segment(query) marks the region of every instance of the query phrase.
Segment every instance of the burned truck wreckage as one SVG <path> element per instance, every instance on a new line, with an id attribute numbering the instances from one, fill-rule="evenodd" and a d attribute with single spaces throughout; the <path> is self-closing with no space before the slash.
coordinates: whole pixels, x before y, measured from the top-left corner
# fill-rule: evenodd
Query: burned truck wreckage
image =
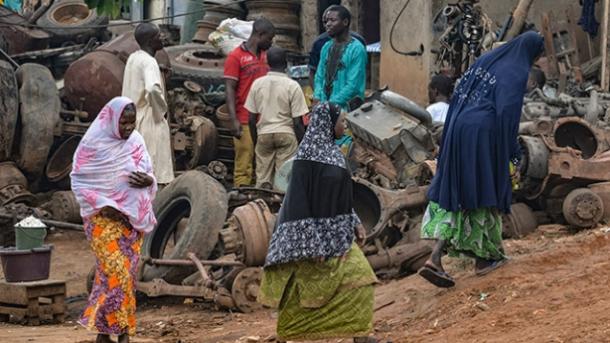
<path id="1" fill-rule="evenodd" d="M 241 9 L 206 12 L 193 43 L 169 46 L 156 56 L 162 70 L 174 72 L 166 78 L 170 126 L 177 178 L 157 194 L 154 204 L 158 225 L 145 239 L 138 279 L 138 290 L 150 297 L 173 296 L 203 299 L 224 308 L 250 312 L 261 308 L 256 298 L 268 247 L 289 175 L 290 165 L 286 165 L 275 189 L 232 188 L 234 150 L 224 93 L 223 67 L 224 57 L 207 40 L 210 30 L 218 25 L 221 19 L 242 14 Z M 109 32 L 83 32 L 73 37 L 74 44 L 65 47 L 55 46 L 58 38 L 51 33 L 21 28 L 7 50 L 13 62 L 0 61 L 0 95 L 6 101 L 0 102 L 0 245 L 10 245 L 14 239 L 12 225 L 31 213 L 57 229 L 82 230 L 79 207 L 70 189 L 69 176 L 73 155 L 82 136 L 103 105 L 120 92 L 127 56 L 138 49 L 131 30 L 108 41 Z M 354 142 L 348 157 L 353 177 L 355 208 L 367 231 L 367 241 L 362 249 L 372 267 L 381 278 L 403 277 L 415 273 L 431 253 L 431 243 L 420 239 L 420 226 L 427 203 L 427 188 L 435 172 L 442 125 L 432 122 L 430 114 L 409 99 L 385 88 L 371 93 L 361 106 L 345 116 Z M 610 220 L 610 94 L 585 91 L 588 97 L 548 96 L 540 90 L 526 96 L 519 130 L 522 153 L 519 188 L 514 191 L 512 213 L 503 217 L 503 233 L 508 238 L 520 238 L 534 231 L 539 224 L 558 223 L 578 228 L 588 228 Z M 456 46 L 469 51 L 482 46 L 483 35 L 469 36 L 470 40 L 456 43 L 457 25 L 444 36 L 444 64 L 454 64 L 472 60 L 448 50 Z M 283 1 L 266 1 L 273 10 L 286 7 Z M 483 23 L 483 17 L 468 17 L 475 8 L 467 7 L 464 17 Z M 100 24 L 108 20 L 91 14 L 83 17 Z M 8 14 L 4 17 L 19 22 L 27 19 Z M 453 13 L 448 9 L 442 13 L 451 20 Z M 64 82 L 58 83 L 54 80 L 60 72 Z"/>

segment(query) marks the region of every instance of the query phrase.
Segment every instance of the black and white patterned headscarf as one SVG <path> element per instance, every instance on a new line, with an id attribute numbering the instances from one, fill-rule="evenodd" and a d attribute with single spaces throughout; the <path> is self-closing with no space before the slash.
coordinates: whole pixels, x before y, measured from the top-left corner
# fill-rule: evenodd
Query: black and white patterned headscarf
<path id="1" fill-rule="evenodd" d="M 342 168 L 346 168 L 345 159 L 339 148 L 334 141 L 334 126 L 341 112 L 341 108 L 337 105 L 327 102 L 316 105 L 313 109 L 311 119 L 305 135 L 299 147 L 295 160 L 307 160 L 337 166 Z"/>
<path id="2" fill-rule="evenodd" d="M 339 117 L 341 109 L 334 104 L 322 103 L 314 108 L 308 129 L 297 153 L 292 169 L 290 183 L 283 202 L 269 248 L 265 267 L 291 262 L 322 257 L 327 258 L 343 256 L 350 248 L 354 239 L 354 227 L 361 223 L 353 210 L 352 180 L 344 157 L 334 142 L 334 126 Z"/>

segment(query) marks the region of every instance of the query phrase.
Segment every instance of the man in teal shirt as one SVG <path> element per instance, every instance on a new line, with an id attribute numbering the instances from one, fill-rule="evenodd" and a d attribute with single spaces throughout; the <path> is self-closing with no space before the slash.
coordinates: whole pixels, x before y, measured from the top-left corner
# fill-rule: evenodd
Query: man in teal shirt
<path id="1" fill-rule="evenodd" d="M 344 110 L 348 110 L 348 102 L 356 97 L 364 98 L 364 94 L 366 83 L 366 74 L 367 54 L 364 45 L 350 35 L 349 27 L 351 20 L 351 14 L 345 7 L 338 5 L 333 5 L 326 10 L 325 25 L 327 32 L 332 39 L 326 43 L 322 49 L 320 61 L 316 72 L 314 86 L 314 102 L 329 101 L 340 105 Z"/>
<path id="2" fill-rule="evenodd" d="M 350 35 L 351 14 L 345 7 L 338 5 L 333 5 L 326 10 L 324 19 L 327 32 L 332 39 L 326 43 L 322 49 L 320 61 L 316 72 L 314 86 L 314 104 L 321 101 L 328 101 L 338 104 L 343 110 L 350 111 L 349 102 L 357 97 L 363 100 L 366 83 L 366 74 L 367 54 L 364 45 Z M 348 133 L 336 141 L 346 156 L 351 146 L 352 138 Z"/>

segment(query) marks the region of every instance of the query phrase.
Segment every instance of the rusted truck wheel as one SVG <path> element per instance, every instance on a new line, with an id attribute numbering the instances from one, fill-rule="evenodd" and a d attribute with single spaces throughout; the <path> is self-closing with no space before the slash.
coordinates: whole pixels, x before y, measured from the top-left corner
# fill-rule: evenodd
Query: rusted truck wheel
<path id="1" fill-rule="evenodd" d="M 217 54 L 216 50 L 200 44 L 188 44 L 164 48 L 169 56 L 172 69 L 171 83 L 175 86 L 181 87 L 184 81 L 190 80 L 198 83 L 202 88 L 204 93 L 224 91 L 224 72 L 223 68 L 224 62 L 222 55 Z"/>
<path id="2" fill-rule="evenodd" d="M 0 99 L 3 99 L 0 102 L 0 161 L 5 161 L 10 159 L 15 131 L 17 123 L 19 107 L 18 87 L 14 71 L 11 64 L 0 59 Z"/>
<path id="3" fill-rule="evenodd" d="M 226 219 L 228 207 L 228 196 L 223 186 L 210 176 L 202 172 L 193 170 L 185 173 L 177 178 L 165 188 L 157 194 L 154 204 L 154 208 L 157 219 L 157 224 L 153 231 L 145 237 L 141 255 L 154 258 L 187 259 L 187 253 L 192 252 L 202 259 L 208 258 L 212 253 L 219 239 L 219 233 Z M 142 274 L 144 282 L 157 278 L 161 278 L 170 283 L 179 283 L 194 272 L 195 268 L 158 266 L 146 266 Z M 184 224 L 183 228 L 179 229 L 180 224 Z"/>
<path id="4" fill-rule="evenodd" d="M 585 188 L 577 188 L 569 193 L 564 200 L 562 208 L 564 217 L 568 223 L 576 227 L 583 228 L 589 228 L 594 226 L 600 222 L 603 217 L 604 211 L 604 203 L 600 196 L 596 194 L 589 189 Z"/>
<path id="5" fill-rule="evenodd" d="M 14 142 L 16 154 L 15 159 L 18 166 L 30 181 L 35 181 L 42 175 L 53 140 L 53 130 L 59 120 L 60 100 L 55 81 L 49 69 L 39 64 L 27 63 L 20 66 L 17 72 L 17 80 L 19 85 L 20 115 L 18 127 L 19 139 Z"/>
<path id="6" fill-rule="evenodd" d="M 105 29 L 101 26 L 108 24 L 109 20 L 107 16 L 98 16 L 95 9 L 90 9 L 83 0 L 56 0 L 54 4 L 38 19 L 37 24 L 52 34 L 51 41 L 51 45 L 58 46 L 68 43 L 79 44 L 85 43 L 92 37 L 102 38 L 102 33 Z M 94 28 L 93 26 L 100 26 Z"/>

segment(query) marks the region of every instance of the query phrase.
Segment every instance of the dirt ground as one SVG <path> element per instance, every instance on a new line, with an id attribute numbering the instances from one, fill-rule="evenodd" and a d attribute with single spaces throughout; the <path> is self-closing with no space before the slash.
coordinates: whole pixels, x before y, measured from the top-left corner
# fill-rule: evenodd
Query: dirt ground
<path id="1" fill-rule="evenodd" d="M 483 277 L 474 277 L 470 260 L 446 259 L 448 268 L 457 279 L 457 286 L 448 290 L 437 289 L 417 276 L 385 282 L 376 288 L 375 336 L 394 342 L 610 342 L 610 272 L 610 229 L 602 228 L 574 233 L 557 226 L 545 226 L 524 240 L 504 242 L 512 260 L 502 269 Z M 250 314 L 220 312 L 213 305 L 189 301 L 174 303 L 157 301 L 138 305 L 138 333 L 133 342 L 264 342 L 274 334 L 274 314 L 271 310 Z M 31 327 L 0 323 L 0 342 L 93 342 L 95 336 L 74 323 L 86 300 L 85 277 L 94 260 L 81 233 L 66 232 L 52 235 L 49 240 L 54 246 L 51 277 L 68 281 L 69 315 L 66 324 Z M 327 342 L 347 342 L 350 340 L 333 340 Z"/>

